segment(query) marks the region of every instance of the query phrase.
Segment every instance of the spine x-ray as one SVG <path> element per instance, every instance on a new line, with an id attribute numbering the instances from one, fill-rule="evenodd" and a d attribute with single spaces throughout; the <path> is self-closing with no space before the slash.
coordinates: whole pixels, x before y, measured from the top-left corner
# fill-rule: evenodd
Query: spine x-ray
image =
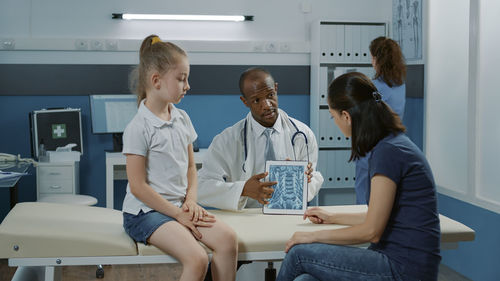
<path id="1" fill-rule="evenodd" d="M 307 177 L 305 174 L 307 167 L 307 162 L 303 161 L 266 161 L 266 170 L 269 174 L 265 181 L 275 181 L 278 183 L 274 187 L 274 192 L 267 205 L 264 208 L 264 213 L 285 214 L 302 214 L 306 208 L 307 202 Z"/>

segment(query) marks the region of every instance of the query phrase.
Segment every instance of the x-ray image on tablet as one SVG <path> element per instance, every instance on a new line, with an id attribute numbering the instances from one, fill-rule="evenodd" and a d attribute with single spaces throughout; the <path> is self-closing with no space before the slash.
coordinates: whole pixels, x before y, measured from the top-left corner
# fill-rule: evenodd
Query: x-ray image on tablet
<path id="1" fill-rule="evenodd" d="M 265 181 L 275 181 L 278 183 L 273 186 L 274 192 L 267 205 L 263 206 L 263 212 L 266 214 L 303 214 L 307 206 L 307 177 L 305 173 L 307 169 L 307 161 L 266 161 L 266 171 L 268 174 Z"/>

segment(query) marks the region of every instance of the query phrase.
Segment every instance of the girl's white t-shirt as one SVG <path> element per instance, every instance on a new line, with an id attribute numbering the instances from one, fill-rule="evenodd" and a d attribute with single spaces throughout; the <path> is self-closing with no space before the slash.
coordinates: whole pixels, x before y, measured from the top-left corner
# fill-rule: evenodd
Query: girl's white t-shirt
<path id="1" fill-rule="evenodd" d="M 170 104 L 171 120 L 167 121 L 161 119 L 152 113 L 144 104 L 144 99 L 140 104 L 138 111 L 136 115 L 127 126 L 123 135 L 123 154 L 134 154 L 146 157 L 146 164 L 147 182 L 152 188 L 166 199 L 175 205 L 180 207 L 184 201 L 188 184 L 187 177 L 188 161 L 188 152 L 187 147 L 198 137 L 189 117 L 185 111 L 177 108 L 172 104 Z M 142 209 L 145 213 L 153 210 L 134 196 L 130 190 L 130 182 L 127 185 L 127 192 L 123 204 L 123 212 L 137 215 Z"/>

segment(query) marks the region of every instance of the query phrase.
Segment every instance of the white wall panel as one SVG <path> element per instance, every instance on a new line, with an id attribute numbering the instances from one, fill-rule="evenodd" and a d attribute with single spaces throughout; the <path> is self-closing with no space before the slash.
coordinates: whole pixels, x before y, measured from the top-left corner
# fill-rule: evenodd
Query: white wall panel
<path id="1" fill-rule="evenodd" d="M 499 147 L 500 141 L 500 127 L 498 121 L 498 110 L 500 103 L 500 91 L 498 85 L 498 66 L 500 62 L 500 31 L 499 27 L 500 1 L 480 1 L 480 7 L 479 28 L 479 46 L 477 92 L 477 106 L 478 150 L 477 165 L 478 169 L 477 178 L 477 196 L 484 200 L 500 205 L 500 178 L 499 167 L 500 151 Z"/>
<path id="2" fill-rule="evenodd" d="M 465 193 L 468 185 L 467 155 L 468 147 L 467 143 L 468 91 L 469 67 L 468 63 L 469 49 L 469 0 L 443 0 L 441 1 L 428 1 L 429 9 L 429 23 L 428 38 L 429 38 L 426 79 L 427 83 L 426 104 L 426 154 L 433 170 L 437 186 L 456 192 Z"/>

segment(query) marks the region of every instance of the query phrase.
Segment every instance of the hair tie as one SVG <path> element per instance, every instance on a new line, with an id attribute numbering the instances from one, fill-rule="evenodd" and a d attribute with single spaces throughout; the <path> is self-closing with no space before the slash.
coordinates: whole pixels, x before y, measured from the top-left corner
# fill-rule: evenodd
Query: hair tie
<path id="1" fill-rule="evenodd" d="M 153 37 L 152 40 L 151 45 L 154 45 L 156 43 L 161 42 L 161 39 L 157 36 Z"/>
<path id="2" fill-rule="evenodd" d="M 381 96 L 380 92 L 376 91 L 372 93 L 373 97 L 375 101 L 375 102 L 380 103 L 380 102 L 382 99 L 382 94 Z"/>

